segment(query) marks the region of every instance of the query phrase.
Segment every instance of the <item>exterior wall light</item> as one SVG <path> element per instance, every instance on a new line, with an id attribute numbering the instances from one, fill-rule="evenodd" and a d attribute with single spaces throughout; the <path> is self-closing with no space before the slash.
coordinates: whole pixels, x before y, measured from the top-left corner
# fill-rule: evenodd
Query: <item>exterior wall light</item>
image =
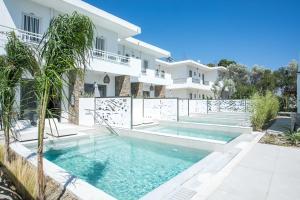
<path id="1" fill-rule="evenodd" d="M 153 91 L 154 89 L 153 85 L 151 83 L 150 87 L 150 91 Z"/>
<path id="2" fill-rule="evenodd" d="M 110 79 L 108 75 L 106 74 L 103 80 L 103 81 L 105 84 L 109 84 L 110 83 Z"/>

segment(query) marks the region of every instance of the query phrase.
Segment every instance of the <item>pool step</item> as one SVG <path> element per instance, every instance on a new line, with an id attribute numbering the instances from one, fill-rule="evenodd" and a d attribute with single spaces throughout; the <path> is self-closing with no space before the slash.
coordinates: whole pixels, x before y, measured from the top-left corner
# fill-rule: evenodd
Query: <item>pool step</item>
<path id="1" fill-rule="evenodd" d="M 122 142 L 121 140 L 116 140 L 116 136 L 111 135 L 107 137 L 102 137 L 104 138 L 100 140 L 98 139 L 91 147 L 91 141 L 89 140 L 83 143 L 75 143 L 73 147 L 76 148 L 78 144 L 80 145 L 80 147 L 77 152 L 71 155 L 64 157 L 64 159 L 69 159 L 75 157 L 79 155 L 88 155 L 93 152 L 97 151 L 97 152 L 110 147 L 113 146 L 115 147 L 123 143 Z M 54 149 L 56 148 L 58 147 L 54 147 Z M 72 146 L 70 146 L 71 149 Z"/>

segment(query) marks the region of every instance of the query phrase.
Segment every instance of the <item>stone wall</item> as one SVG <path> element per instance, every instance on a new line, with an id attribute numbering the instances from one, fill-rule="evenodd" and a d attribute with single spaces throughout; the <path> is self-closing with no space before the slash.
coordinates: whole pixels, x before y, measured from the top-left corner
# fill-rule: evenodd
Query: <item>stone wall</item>
<path id="1" fill-rule="evenodd" d="M 70 103 L 69 104 L 69 122 L 75 124 L 79 125 L 79 99 L 81 96 L 83 92 L 84 88 L 84 79 L 82 75 L 83 74 L 75 74 L 75 72 L 71 72 L 70 75 L 69 80 L 70 84 L 69 89 L 69 95 L 70 93 L 69 99 Z M 74 105 L 71 105 L 71 104 L 74 98 Z"/>
<path id="2" fill-rule="evenodd" d="M 139 98 L 143 97 L 143 83 L 139 82 L 135 82 L 137 83 L 131 83 L 131 93 L 133 97 L 137 97 Z"/>
<path id="3" fill-rule="evenodd" d="M 115 79 L 115 96 L 130 96 L 131 94 L 131 89 L 130 76 L 123 75 L 125 76 L 116 76 Z"/>
<path id="4" fill-rule="evenodd" d="M 156 85 L 155 88 L 155 97 L 161 98 L 165 98 L 166 90 L 165 86 L 160 85 Z"/>

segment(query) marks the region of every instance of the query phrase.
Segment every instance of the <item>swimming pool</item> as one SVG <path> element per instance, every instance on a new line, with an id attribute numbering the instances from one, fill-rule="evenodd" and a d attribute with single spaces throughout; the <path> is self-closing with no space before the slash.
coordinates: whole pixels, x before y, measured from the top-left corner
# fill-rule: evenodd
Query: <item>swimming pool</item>
<path id="1" fill-rule="evenodd" d="M 104 134 L 96 134 L 98 135 L 84 137 L 79 139 L 57 140 L 52 144 L 48 143 L 45 147 L 46 149 L 44 155 L 45 158 L 80 178 L 118 199 L 134 200 L 140 198 L 146 194 L 177 175 L 202 159 L 207 156 L 210 152 L 203 150 L 197 150 L 177 146 L 151 142 L 143 140 Z M 32 145 L 27 147 L 33 149 Z"/>
<path id="2" fill-rule="evenodd" d="M 157 124 L 159 125 L 141 127 L 137 128 L 137 129 L 145 131 L 168 134 L 172 135 L 185 136 L 198 138 L 212 140 L 227 143 L 234 139 L 235 138 L 241 134 L 221 131 L 209 130 L 193 128 L 182 127 L 174 125 L 172 126 L 173 125 Z"/>

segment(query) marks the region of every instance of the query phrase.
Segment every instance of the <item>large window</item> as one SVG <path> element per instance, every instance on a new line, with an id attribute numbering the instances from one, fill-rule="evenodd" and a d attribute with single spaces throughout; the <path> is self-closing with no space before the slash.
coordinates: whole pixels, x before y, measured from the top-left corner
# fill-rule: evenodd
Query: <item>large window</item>
<path id="1" fill-rule="evenodd" d="M 192 77 L 192 70 L 189 70 L 189 77 Z"/>
<path id="2" fill-rule="evenodd" d="M 107 96 L 106 85 L 97 85 L 98 87 L 98 92 L 100 93 L 95 92 L 95 86 L 96 85 L 92 84 L 85 83 L 84 86 L 84 92 L 86 96 L 90 97 L 94 97 L 95 95 L 101 97 L 105 97 Z"/>
<path id="3" fill-rule="evenodd" d="M 23 30 L 30 33 L 27 34 L 25 34 L 22 36 L 23 38 L 24 39 L 32 41 L 39 41 L 39 39 L 35 34 L 39 34 L 40 32 L 40 19 L 37 17 L 33 15 L 24 14 L 23 17 Z M 32 33 L 34 33 L 33 34 L 29 34 Z"/>

